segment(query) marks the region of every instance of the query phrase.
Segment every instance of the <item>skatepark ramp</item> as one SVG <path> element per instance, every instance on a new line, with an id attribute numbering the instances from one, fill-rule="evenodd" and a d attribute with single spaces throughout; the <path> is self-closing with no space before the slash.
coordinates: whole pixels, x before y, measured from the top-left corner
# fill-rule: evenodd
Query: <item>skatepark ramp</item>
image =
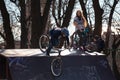
<path id="1" fill-rule="evenodd" d="M 6 58 L 10 60 L 11 59 L 15 59 L 16 61 L 11 64 L 9 63 L 9 67 L 12 78 L 12 79 L 13 80 L 116 80 L 110 68 L 107 60 L 105 56 L 104 55 L 100 56 L 80 56 L 74 55 L 76 56 L 70 55 L 72 56 L 61 56 L 62 63 L 61 74 L 60 76 L 54 76 L 51 71 L 51 63 L 54 58 L 56 58 L 56 56 L 52 56 L 48 57 L 46 56 L 40 56 L 20 57 L 8 57 Z M 11 80 L 11 79 L 4 79 L 7 80 Z M 3 64 L 1 63 L 0 63 L 1 66 Z M 0 72 L 1 74 L 1 70 L 0 68 Z M 2 72 L 3 74 L 3 69 Z M 1 78 L 0 80 L 2 80 Z"/>

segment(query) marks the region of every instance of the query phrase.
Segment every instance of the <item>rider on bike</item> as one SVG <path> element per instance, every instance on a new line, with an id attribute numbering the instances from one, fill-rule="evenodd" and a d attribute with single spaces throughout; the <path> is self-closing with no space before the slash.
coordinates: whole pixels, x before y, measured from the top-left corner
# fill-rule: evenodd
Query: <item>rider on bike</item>
<path id="1" fill-rule="evenodd" d="M 69 44 L 69 31 L 65 28 L 60 28 L 56 27 L 58 28 L 54 28 L 49 31 L 51 37 L 50 42 L 50 43 L 47 50 L 46 51 L 46 55 L 48 55 L 48 57 L 51 50 L 53 47 L 54 46 L 58 46 L 59 42 L 60 42 L 59 39 L 61 37 L 66 39 L 68 46 Z"/>

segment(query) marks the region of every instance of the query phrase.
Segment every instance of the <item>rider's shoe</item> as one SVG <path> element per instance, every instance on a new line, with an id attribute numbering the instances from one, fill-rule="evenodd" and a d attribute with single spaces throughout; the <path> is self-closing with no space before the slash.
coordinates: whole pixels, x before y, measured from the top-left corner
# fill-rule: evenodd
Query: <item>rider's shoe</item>
<path id="1" fill-rule="evenodd" d="M 46 53 L 46 56 L 50 56 L 49 53 Z"/>

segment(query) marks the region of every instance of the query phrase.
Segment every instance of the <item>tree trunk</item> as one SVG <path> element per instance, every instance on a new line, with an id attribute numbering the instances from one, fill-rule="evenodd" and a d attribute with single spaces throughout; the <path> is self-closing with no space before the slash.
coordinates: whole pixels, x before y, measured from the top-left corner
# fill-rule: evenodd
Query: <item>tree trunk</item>
<path id="1" fill-rule="evenodd" d="M 100 8 L 99 0 L 92 0 L 93 2 L 93 6 L 95 14 L 95 24 L 94 35 L 101 35 L 102 29 L 102 21 L 103 9 Z"/>
<path id="2" fill-rule="evenodd" d="M 9 15 L 5 5 L 4 0 L 0 0 L 0 6 L 1 14 L 3 18 L 3 27 L 5 32 L 6 42 L 6 47 L 4 48 L 15 48 L 14 42 L 14 38 L 11 30 L 10 23 Z"/>
<path id="3" fill-rule="evenodd" d="M 28 28 L 26 26 L 26 10 L 25 6 L 26 8 L 25 4 L 25 0 L 19 0 L 21 9 L 20 14 L 21 12 L 21 48 L 27 48 L 28 46 L 27 47 L 28 39 L 27 40 L 28 33 Z"/>
<path id="4" fill-rule="evenodd" d="M 41 36 L 44 32 L 46 28 L 47 21 L 49 13 L 50 7 L 52 0 L 45 0 L 47 1 L 45 7 L 43 14 L 43 16 L 41 16 L 40 5 L 40 0 L 31 0 L 31 6 L 32 20 L 32 30 L 31 28 L 32 32 L 32 36 L 31 40 L 32 48 L 38 48 L 39 46 L 38 42 L 39 40 L 40 34 Z"/>
<path id="5" fill-rule="evenodd" d="M 46 27 L 50 27 L 48 26 L 46 26 L 48 20 L 49 10 L 50 12 L 50 7 L 52 0 L 46 0 L 46 2 L 43 14 L 42 21 L 41 30 L 40 34 L 41 36 L 44 32 L 46 28 Z"/>
<path id="6" fill-rule="evenodd" d="M 62 27 L 68 27 L 69 25 L 69 24 L 71 17 L 74 6 L 75 2 L 75 0 L 69 0 L 68 6 L 65 13 L 65 17 L 63 18 L 63 22 Z"/>
<path id="7" fill-rule="evenodd" d="M 119 37 L 116 37 L 116 35 L 114 35 L 114 41 L 113 39 L 112 50 L 113 48 L 112 53 L 112 65 L 113 71 L 117 80 L 120 80 L 120 73 L 118 69 L 119 69 L 116 62 L 117 62 L 116 59 L 117 54 L 116 56 L 117 52 L 116 54 L 118 47 L 119 49 L 120 43 Z"/>
<path id="8" fill-rule="evenodd" d="M 83 11 L 83 15 L 84 15 L 86 20 L 89 21 L 87 19 L 87 15 L 86 6 L 84 2 L 84 0 L 79 0 L 81 6 Z"/>
<path id="9" fill-rule="evenodd" d="M 106 49 L 110 48 L 109 47 L 109 41 L 111 33 L 111 29 L 112 19 L 114 12 L 116 6 L 119 0 L 117 1 L 118 0 L 114 0 L 113 6 L 110 8 L 112 8 L 110 12 L 109 19 L 107 32 L 106 37 Z M 108 53 L 107 50 L 106 53 Z"/>
<path id="10" fill-rule="evenodd" d="M 32 22 L 31 35 L 31 47 L 34 48 L 38 48 L 39 46 L 39 44 L 38 44 L 41 31 L 42 31 L 41 28 L 41 19 L 40 6 L 40 0 L 31 0 L 31 10 Z"/>
<path id="11" fill-rule="evenodd" d="M 0 32 L 0 36 L 2 37 L 5 42 L 6 40 L 6 39 L 3 33 Z"/>
<path id="12" fill-rule="evenodd" d="M 112 68 L 115 76 L 117 80 L 120 80 L 120 73 L 118 69 L 118 67 L 116 61 L 116 52 L 115 48 L 116 50 L 115 46 L 112 51 Z"/>

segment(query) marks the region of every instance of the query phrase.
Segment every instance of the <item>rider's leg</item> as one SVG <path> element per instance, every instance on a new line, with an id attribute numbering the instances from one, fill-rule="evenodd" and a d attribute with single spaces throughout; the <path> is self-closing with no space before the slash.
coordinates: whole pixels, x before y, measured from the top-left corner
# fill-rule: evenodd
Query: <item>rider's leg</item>
<path id="1" fill-rule="evenodd" d="M 52 43 L 50 43 L 48 49 L 46 51 L 46 55 L 48 55 L 48 57 L 51 50 L 53 47 Z"/>
<path id="2" fill-rule="evenodd" d="M 58 42 L 58 39 L 55 44 L 56 47 L 57 45 L 57 48 L 62 48 L 62 47 L 64 44 L 65 38 L 63 37 L 61 37 Z"/>

